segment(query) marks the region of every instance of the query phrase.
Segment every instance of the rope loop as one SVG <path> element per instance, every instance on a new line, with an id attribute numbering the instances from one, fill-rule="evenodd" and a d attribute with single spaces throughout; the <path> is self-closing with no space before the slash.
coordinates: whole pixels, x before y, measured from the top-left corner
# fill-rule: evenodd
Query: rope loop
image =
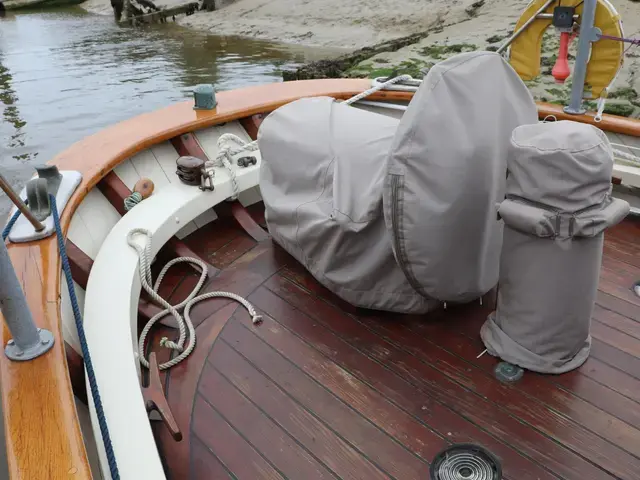
<path id="1" fill-rule="evenodd" d="M 178 356 L 158 366 L 160 370 L 166 370 L 178 364 L 188 357 L 194 349 L 196 344 L 196 334 L 190 315 L 191 308 L 199 302 L 210 298 L 221 297 L 229 298 L 241 304 L 248 310 L 254 324 L 259 323 L 261 318 L 255 310 L 252 304 L 242 297 L 231 292 L 219 291 L 210 292 L 197 296 L 207 280 L 207 266 L 202 260 L 191 257 L 179 257 L 171 260 L 163 267 L 154 284 L 152 277 L 150 265 L 153 257 L 151 252 L 152 242 L 152 233 L 142 228 L 135 228 L 128 233 L 127 242 L 137 252 L 139 259 L 140 278 L 142 286 L 155 302 L 165 308 L 149 320 L 141 332 L 138 343 L 138 353 L 140 364 L 149 369 L 149 363 L 145 356 L 145 348 L 147 337 L 151 329 L 156 323 L 169 314 L 173 316 L 179 332 L 179 337 L 177 342 L 171 340 L 167 337 L 162 337 L 158 345 L 178 352 Z M 189 263 L 198 267 L 201 271 L 200 277 L 197 284 L 185 300 L 176 305 L 172 305 L 157 293 L 163 280 L 169 268 L 179 263 Z M 140 246 L 133 238 L 137 235 L 145 236 L 144 246 Z M 184 309 L 183 315 L 179 312 Z"/>
<path id="2" fill-rule="evenodd" d="M 224 168 L 228 171 L 231 181 L 233 193 L 231 199 L 236 200 L 239 193 L 239 188 L 236 177 L 235 169 L 232 164 L 233 156 L 243 152 L 255 151 L 259 149 L 257 140 L 252 142 L 247 142 L 236 135 L 229 133 L 225 133 L 219 137 L 217 141 L 218 153 L 214 162 L 209 161 L 205 163 L 205 168 L 217 167 Z M 233 143 L 236 147 L 232 148 Z"/>

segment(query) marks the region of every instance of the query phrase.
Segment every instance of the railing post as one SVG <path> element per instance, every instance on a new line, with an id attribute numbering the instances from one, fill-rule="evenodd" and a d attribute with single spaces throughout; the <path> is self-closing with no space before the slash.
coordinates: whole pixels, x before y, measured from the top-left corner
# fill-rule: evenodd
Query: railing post
<path id="1" fill-rule="evenodd" d="M 13 267 L 4 241 L 0 239 L 0 310 L 4 316 L 5 322 L 12 336 L 5 348 L 5 353 L 10 360 L 23 361 L 30 360 L 43 354 L 53 347 L 54 339 L 52 333 L 47 330 L 37 328 L 26 302 L 25 296 Z"/>
<path id="2" fill-rule="evenodd" d="M 570 104 L 564 108 L 565 113 L 578 115 L 586 113 L 586 109 L 582 107 L 584 92 L 584 84 L 586 76 L 587 67 L 591 50 L 591 44 L 599 40 L 599 36 L 602 32 L 599 29 L 594 27 L 594 23 L 597 4 L 597 0 L 585 0 L 584 3 L 580 28 L 578 50 L 574 66 L 573 80 Z"/>

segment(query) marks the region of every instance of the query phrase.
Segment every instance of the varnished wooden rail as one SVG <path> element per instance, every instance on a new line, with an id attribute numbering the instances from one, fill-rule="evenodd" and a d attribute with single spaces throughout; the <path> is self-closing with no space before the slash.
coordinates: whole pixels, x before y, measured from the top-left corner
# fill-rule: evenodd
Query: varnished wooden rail
<path id="1" fill-rule="evenodd" d="M 28 362 L 13 362 L 0 354 L 0 378 L 9 474 L 11 479 L 90 479 L 91 474 L 75 408 L 60 320 L 60 263 L 55 236 L 40 241 L 8 245 L 9 254 L 22 285 L 37 326 L 51 331 L 55 338 L 55 345 L 47 354 Z M 219 93 L 217 109 L 210 111 L 193 110 L 191 101 L 179 103 L 160 110 L 139 116 L 105 129 L 76 143 L 49 162 L 64 170 L 76 170 L 82 173 L 82 182 L 70 200 L 61 217 L 62 230 L 66 234 L 72 216 L 89 191 L 116 166 L 144 149 L 188 132 L 226 122 L 268 112 L 299 98 L 310 96 L 330 96 L 344 100 L 370 87 L 370 81 L 363 79 L 331 79 L 271 84 Z M 640 121 L 606 115 L 597 127 L 617 133 L 640 136 Z M 370 96 L 371 100 L 410 100 L 412 92 L 385 91 Z M 540 105 L 540 116 L 555 115 L 558 119 L 567 118 L 560 106 Z M 578 121 L 593 123 L 593 114 L 569 118 Z M 2 337 L 4 345 L 11 338 L 9 331 L 3 326 Z"/>

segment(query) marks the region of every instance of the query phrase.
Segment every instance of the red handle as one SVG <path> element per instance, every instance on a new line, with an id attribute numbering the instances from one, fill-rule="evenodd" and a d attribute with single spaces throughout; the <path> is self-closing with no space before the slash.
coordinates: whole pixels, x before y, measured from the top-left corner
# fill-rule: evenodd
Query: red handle
<path id="1" fill-rule="evenodd" d="M 571 74 L 568 61 L 568 55 L 569 45 L 572 39 L 570 32 L 562 32 L 560 39 L 560 46 L 557 60 L 552 70 L 552 74 L 556 81 L 556 83 L 562 84 Z"/>

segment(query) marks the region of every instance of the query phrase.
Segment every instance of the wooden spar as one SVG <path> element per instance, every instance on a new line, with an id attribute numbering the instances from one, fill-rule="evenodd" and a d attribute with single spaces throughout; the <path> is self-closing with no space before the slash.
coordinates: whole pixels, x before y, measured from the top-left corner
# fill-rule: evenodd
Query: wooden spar
<path id="1" fill-rule="evenodd" d="M 9 473 L 12 479 L 30 478 L 63 479 L 90 479 L 91 474 L 76 412 L 68 370 L 60 319 L 60 262 L 55 235 L 39 241 L 8 245 L 9 254 L 27 297 L 27 301 L 37 326 L 52 331 L 56 340 L 51 352 L 30 362 L 13 362 L 0 355 L 0 377 Z M 340 99 L 346 99 L 369 88 L 371 83 L 365 79 L 326 79 L 273 84 L 217 93 L 218 107 L 212 111 L 193 110 L 191 101 L 178 103 L 163 109 L 136 117 L 105 129 L 76 143 L 50 161 L 62 170 L 76 170 L 82 173 L 82 181 L 61 216 L 62 231 L 66 234 L 73 214 L 90 190 L 117 165 L 151 146 L 188 132 L 270 111 L 299 98 L 311 96 L 330 96 Z M 618 133 L 640 136 L 640 121 L 606 115 L 598 127 Z M 413 92 L 383 91 L 372 95 L 371 100 L 411 100 Z M 561 108 L 553 105 L 542 105 L 539 110 L 542 117 L 551 114 L 563 119 Z M 591 123 L 593 116 L 573 116 L 569 119 Z M 11 336 L 3 325 L 2 336 L 5 345 Z"/>

